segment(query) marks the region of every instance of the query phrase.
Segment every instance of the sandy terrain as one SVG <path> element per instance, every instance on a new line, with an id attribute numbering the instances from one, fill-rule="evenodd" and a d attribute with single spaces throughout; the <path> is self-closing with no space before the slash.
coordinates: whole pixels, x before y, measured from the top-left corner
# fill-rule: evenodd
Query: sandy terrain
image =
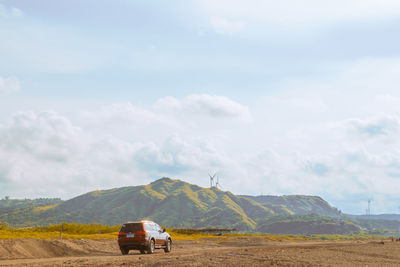
<path id="1" fill-rule="evenodd" d="M 283 242 L 270 241 L 259 237 L 234 237 L 236 238 L 212 239 L 197 241 L 184 241 L 174 242 L 172 253 L 166 253 L 162 250 L 158 250 L 152 255 L 142 255 L 135 251 L 131 251 L 127 256 L 122 256 L 115 241 L 69 240 L 38 240 L 30 239 L 8 240 L 0 240 L 0 266 L 127 266 L 131 265 L 140 266 L 268 266 L 272 265 L 285 266 L 400 266 L 400 242 L 393 242 L 389 240 L 379 241 L 313 241 Z"/>

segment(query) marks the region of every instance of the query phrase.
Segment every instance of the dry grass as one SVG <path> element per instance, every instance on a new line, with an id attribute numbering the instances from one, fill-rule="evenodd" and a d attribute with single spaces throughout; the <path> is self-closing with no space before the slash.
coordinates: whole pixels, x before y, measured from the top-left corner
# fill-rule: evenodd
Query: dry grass
<path id="1" fill-rule="evenodd" d="M 63 230 L 62 235 L 62 239 L 82 239 L 103 240 L 107 240 L 116 239 L 120 226 L 106 226 L 98 224 L 86 224 L 66 223 L 62 225 Z M 61 225 L 52 225 L 44 227 L 15 228 L 10 228 L 5 225 L 0 225 L 0 239 L 16 239 L 23 238 L 46 239 L 59 239 L 60 235 Z"/>
<path id="2" fill-rule="evenodd" d="M 0 230 L 0 239 L 18 239 L 22 238 L 43 239 L 60 239 L 60 232 L 38 232 L 27 229 L 18 229 L 16 230 L 8 231 L 4 231 Z M 66 233 L 62 234 L 62 239 L 80 239 L 103 240 L 112 240 L 117 238 L 118 233 L 93 234 L 71 234 Z"/>
<path id="3" fill-rule="evenodd" d="M 197 240 L 213 238 L 245 237 L 258 237 L 273 241 L 284 241 L 307 240 L 328 240 L 332 241 L 339 240 L 355 240 L 380 239 L 383 237 L 376 235 L 377 236 L 359 234 L 355 235 L 315 235 L 311 236 L 299 235 L 282 235 L 260 234 L 240 233 L 220 234 L 198 233 L 200 232 L 186 233 L 182 233 L 173 229 L 167 229 L 174 240 Z M 80 239 L 103 240 L 112 240 L 117 239 L 118 233 L 120 226 L 106 226 L 99 224 L 87 224 L 65 223 L 63 227 L 62 239 Z M 60 233 L 61 225 L 52 225 L 45 227 L 19 228 L 10 228 L 5 225 L 0 224 L 0 239 L 17 239 L 22 238 L 45 239 L 60 239 Z"/>
<path id="4" fill-rule="evenodd" d="M 57 202 L 56 204 L 45 206 L 38 206 L 33 209 L 34 212 L 38 212 L 43 211 L 54 208 L 59 205 Z"/>

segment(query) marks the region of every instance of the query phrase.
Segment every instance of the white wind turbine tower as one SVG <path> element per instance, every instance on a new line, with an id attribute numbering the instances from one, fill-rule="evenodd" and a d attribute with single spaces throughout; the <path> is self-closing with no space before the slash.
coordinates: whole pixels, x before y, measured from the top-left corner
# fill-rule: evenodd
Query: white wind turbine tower
<path id="1" fill-rule="evenodd" d="M 215 175 L 211 175 L 209 172 L 210 182 L 210 188 L 214 187 L 215 185 L 214 183 L 214 179 L 216 175 L 216 173 L 213 174 Z"/>
<path id="2" fill-rule="evenodd" d="M 372 199 L 368 199 L 368 203 L 367 214 L 369 217 L 371 214 L 371 205 Z"/>
<path id="3" fill-rule="evenodd" d="M 222 188 L 219 182 L 219 176 L 217 176 L 217 181 L 215 185 L 215 187 L 218 187 L 216 188 L 222 189 Z"/>

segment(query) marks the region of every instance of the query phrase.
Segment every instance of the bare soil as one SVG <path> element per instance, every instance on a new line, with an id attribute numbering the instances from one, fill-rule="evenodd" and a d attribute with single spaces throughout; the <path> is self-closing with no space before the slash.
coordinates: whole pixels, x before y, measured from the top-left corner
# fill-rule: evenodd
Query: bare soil
<path id="1" fill-rule="evenodd" d="M 173 243 L 173 249 L 170 253 L 166 253 L 162 250 L 157 250 L 153 255 L 143 255 L 136 251 L 130 251 L 129 255 L 122 256 L 115 241 L 71 240 L 42 240 L 30 239 L 0 240 L 0 266 L 128 266 L 132 265 L 141 266 L 275 266 L 400 266 L 400 242 L 394 242 L 390 240 L 336 241 L 271 241 L 261 237 L 233 237 L 229 238 L 215 238 L 196 241 L 178 241 Z"/>

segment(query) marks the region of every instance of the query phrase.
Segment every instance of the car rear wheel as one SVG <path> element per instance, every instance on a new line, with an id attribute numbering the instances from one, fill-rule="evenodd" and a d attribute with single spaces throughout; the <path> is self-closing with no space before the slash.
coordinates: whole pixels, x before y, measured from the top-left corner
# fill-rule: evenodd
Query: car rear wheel
<path id="1" fill-rule="evenodd" d="M 172 244 L 171 239 L 168 239 L 166 243 L 166 247 L 164 249 L 165 252 L 167 253 L 171 251 L 171 248 Z"/>
<path id="2" fill-rule="evenodd" d="M 129 253 L 129 249 L 125 248 L 120 248 L 122 255 L 127 255 Z"/>
<path id="3" fill-rule="evenodd" d="M 148 255 L 149 254 L 153 254 L 154 252 L 155 246 L 155 242 L 152 238 L 152 240 L 150 240 L 150 243 L 147 250 Z"/>

